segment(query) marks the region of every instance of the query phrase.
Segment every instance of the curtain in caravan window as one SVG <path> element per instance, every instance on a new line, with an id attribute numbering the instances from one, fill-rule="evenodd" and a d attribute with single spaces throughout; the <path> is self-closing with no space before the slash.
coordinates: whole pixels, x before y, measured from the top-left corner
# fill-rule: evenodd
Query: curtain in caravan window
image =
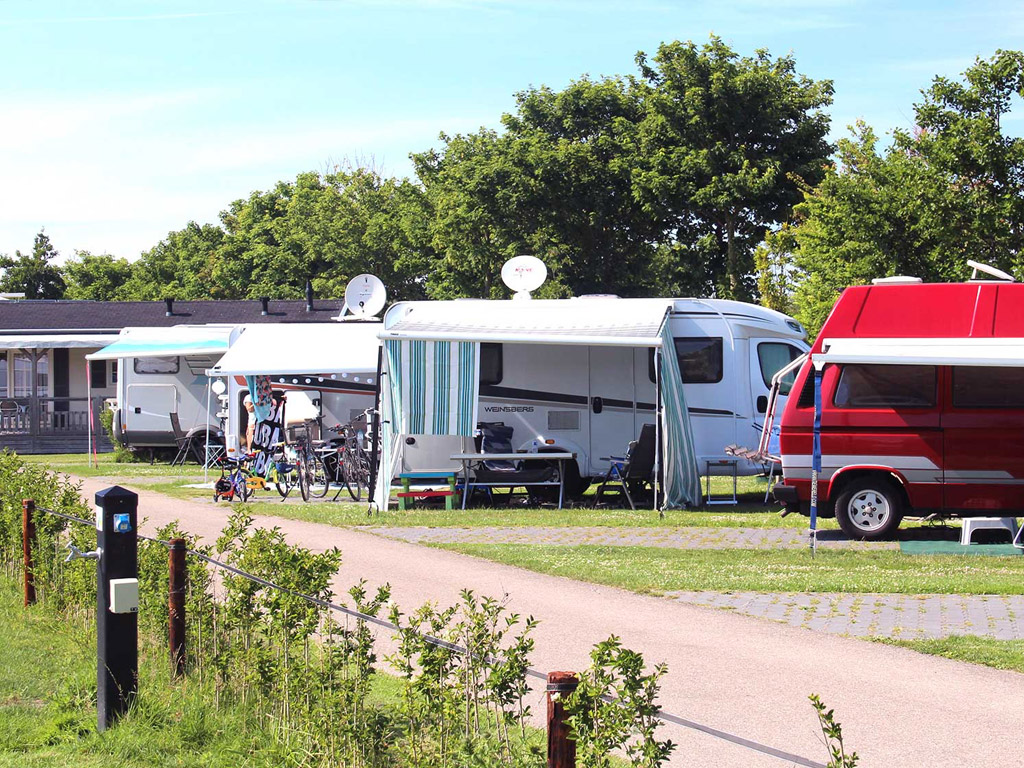
<path id="1" fill-rule="evenodd" d="M 389 385 L 396 434 L 447 435 L 472 436 L 476 421 L 479 374 L 479 344 L 470 342 L 387 340 L 386 345 L 391 379 Z"/>
<path id="2" fill-rule="evenodd" d="M 662 347 L 661 392 L 662 402 L 661 449 L 661 462 L 663 473 L 664 508 L 670 509 L 699 504 L 702 500 L 699 471 L 697 466 L 694 442 L 677 355 L 672 353 L 675 347 L 669 325 L 666 321 L 661 332 Z"/>

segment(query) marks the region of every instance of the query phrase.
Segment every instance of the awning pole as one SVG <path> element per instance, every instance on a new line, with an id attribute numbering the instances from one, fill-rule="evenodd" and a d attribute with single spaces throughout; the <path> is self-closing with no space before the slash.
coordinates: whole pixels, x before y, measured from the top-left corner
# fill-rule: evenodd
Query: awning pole
<path id="1" fill-rule="evenodd" d="M 87 446 L 88 458 L 87 460 L 90 467 L 93 466 L 92 458 L 93 454 L 93 430 L 94 426 L 93 413 L 93 408 L 91 392 L 91 362 L 87 361 L 86 366 L 87 390 L 88 428 L 88 441 Z"/>
<path id="2" fill-rule="evenodd" d="M 810 545 L 813 557 L 816 551 L 816 532 L 818 501 L 818 479 L 821 468 L 821 444 L 820 439 L 822 406 L 821 395 L 822 371 L 815 366 L 814 373 L 814 410 L 811 478 L 810 507 Z"/>
<path id="3" fill-rule="evenodd" d="M 208 483 L 209 457 L 210 417 L 212 382 L 212 378 L 207 375 L 207 421 L 205 447 L 204 458 L 203 462 L 204 468 L 204 484 Z"/>
<path id="4" fill-rule="evenodd" d="M 654 508 L 659 511 L 659 517 L 664 519 L 664 503 L 659 504 L 659 493 L 663 493 L 661 478 L 661 438 L 662 422 L 664 411 L 662 399 L 661 373 L 661 355 L 663 351 L 659 348 L 655 348 L 655 353 L 656 400 L 655 441 L 655 455 L 654 470 L 655 474 L 653 486 L 654 492 Z"/>
<path id="5" fill-rule="evenodd" d="M 380 457 L 379 452 L 381 443 L 379 435 L 381 424 L 380 412 L 382 392 L 381 380 L 383 373 L 383 342 L 378 346 L 377 355 L 376 378 L 376 389 L 374 395 L 374 403 L 370 426 L 371 430 L 371 453 L 370 457 L 371 465 L 368 486 L 368 496 L 372 510 L 372 505 L 376 488 Z"/>

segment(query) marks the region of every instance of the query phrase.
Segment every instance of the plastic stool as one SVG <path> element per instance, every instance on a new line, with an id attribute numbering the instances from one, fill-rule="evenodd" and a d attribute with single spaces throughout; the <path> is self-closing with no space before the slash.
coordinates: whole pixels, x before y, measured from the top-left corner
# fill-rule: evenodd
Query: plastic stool
<path id="1" fill-rule="evenodd" d="M 963 524 L 960 543 L 965 546 L 971 544 L 974 532 L 981 530 L 1004 530 L 1009 532 L 1012 541 L 1016 542 L 1018 534 L 1018 526 L 1014 517 L 979 517 L 963 519 Z"/>

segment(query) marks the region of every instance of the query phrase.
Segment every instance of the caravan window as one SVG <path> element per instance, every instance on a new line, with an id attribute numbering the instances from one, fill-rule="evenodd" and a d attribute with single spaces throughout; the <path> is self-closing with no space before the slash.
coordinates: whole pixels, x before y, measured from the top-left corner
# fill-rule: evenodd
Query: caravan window
<path id="1" fill-rule="evenodd" d="M 841 408 L 921 408 L 934 406 L 936 402 L 937 369 L 933 366 L 899 365 L 845 365 L 841 372 L 833 401 L 835 406 Z"/>
<path id="2" fill-rule="evenodd" d="M 760 370 L 765 386 L 770 388 L 772 377 L 780 370 L 802 354 L 799 349 L 789 344 L 774 342 L 763 342 L 758 344 L 757 348 Z M 786 395 L 790 393 L 796 377 L 796 371 L 792 371 L 780 381 L 779 395 Z"/>
<path id="3" fill-rule="evenodd" d="M 723 376 L 723 340 L 719 337 L 674 338 L 675 349 L 683 383 L 716 383 L 721 381 Z M 656 382 L 655 359 L 654 349 L 650 348 L 648 356 L 648 368 L 649 378 L 652 382 Z"/>
<path id="4" fill-rule="evenodd" d="M 134 358 L 133 367 L 136 374 L 175 374 L 179 372 L 179 358 L 176 356 L 163 356 L 160 357 Z"/>
<path id="5" fill-rule="evenodd" d="M 1019 409 L 1024 408 L 1024 368 L 1012 367 L 958 367 L 953 367 L 953 405 L 958 408 L 1006 408 Z"/>
<path id="6" fill-rule="evenodd" d="M 499 385 L 503 378 L 503 345 L 499 343 L 480 343 L 480 385 Z"/>

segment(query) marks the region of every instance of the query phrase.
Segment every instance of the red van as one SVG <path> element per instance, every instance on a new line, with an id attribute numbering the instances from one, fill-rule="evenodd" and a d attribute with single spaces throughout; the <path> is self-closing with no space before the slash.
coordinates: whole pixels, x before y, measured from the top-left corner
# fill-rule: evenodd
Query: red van
<path id="1" fill-rule="evenodd" d="M 779 423 L 783 479 L 773 491 L 788 510 L 809 514 L 814 410 L 814 367 L 821 368 L 821 470 L 818 483 L 819 515 L 836 517 L 844 533 L 855 538 L 878 539 L 892 536 L 905 515 L 938 517 L 1024 514 L 1024 284 L 988 281 L 957 284 L 886 284 L 852 287 L 843 292 L 791 386 L 800 395 L 788 398 Z"/>

